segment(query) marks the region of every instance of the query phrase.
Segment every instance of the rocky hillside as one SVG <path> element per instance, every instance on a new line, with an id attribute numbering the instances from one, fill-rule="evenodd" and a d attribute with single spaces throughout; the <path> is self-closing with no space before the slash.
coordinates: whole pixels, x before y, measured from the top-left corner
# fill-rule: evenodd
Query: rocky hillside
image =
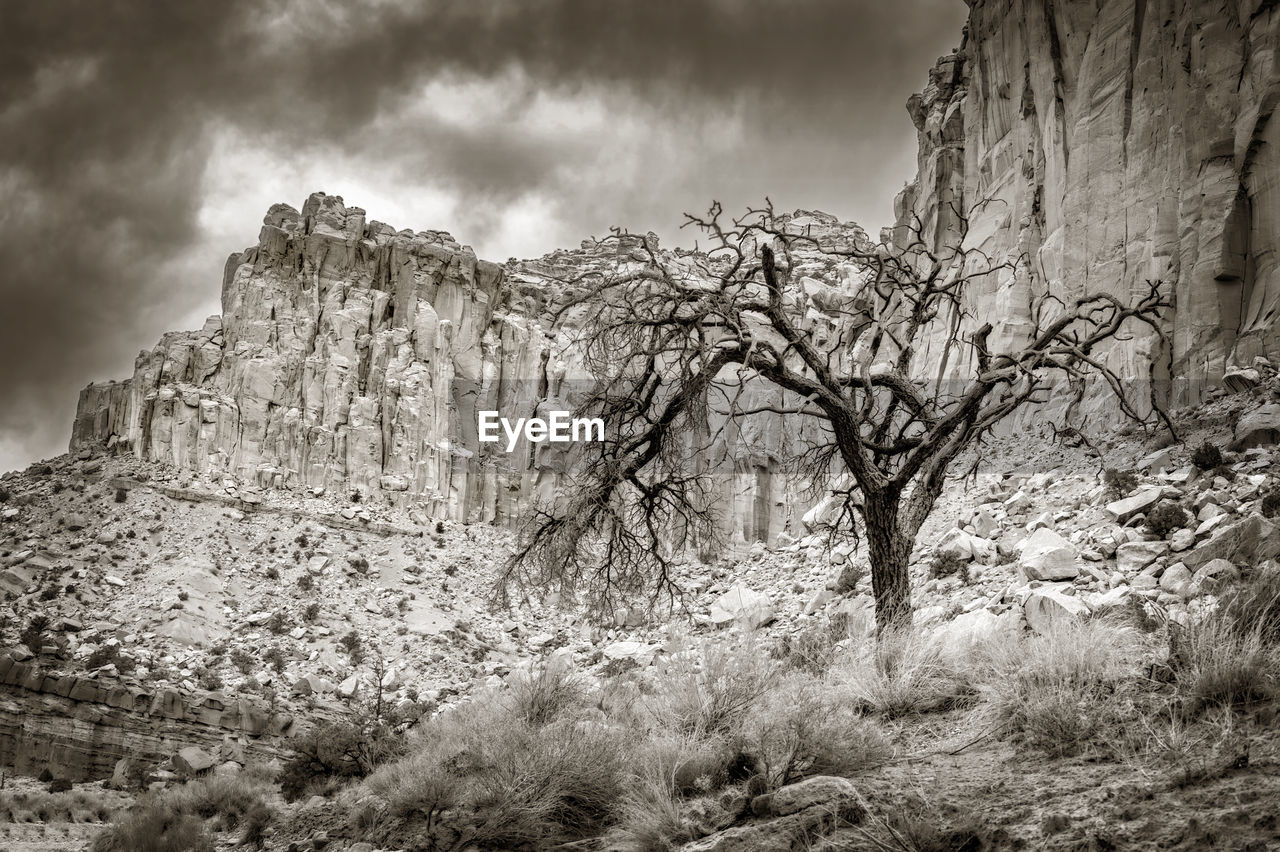
<path id="1" fill-rule="evenodd" d="M 1167 341 L 1141 334 L 1109 354 L 1120 374 L 1156 383 L 1157 391 L 1177 404 L 1195 404 L 1228 373 L 1251 369 L 1255 358 L 1280 354 L 1280 272 L 1276 264 L 1280 176 L 1279 127 L 1271 122 L 1280 82 L 1275 56 L 1280 40 L 1280 9 L 1262 0 L 1122 0 L 1103 4 L 1085 0 L 1045 3 L 1016 0 L 973 0 L 962 48 L 937 62 L 926 89 L 907 104 L 919 136 L 919 174 L 897 199 L 899 230 L 917 219 L 938 242 L 955 241 L 968 223 L 965 243 L 997 259 L 1020 258 L 1020 268 L 987 277 L 965 295 L 971 317 L 1001 316 L 1004 340 L 1026 333 L 1038 297 L 1046 293 L 1065 299 L 1102 290 L 1132 298 L 1151 280 L 1161 280 L 1176 303 L 1166 329 Z"/>

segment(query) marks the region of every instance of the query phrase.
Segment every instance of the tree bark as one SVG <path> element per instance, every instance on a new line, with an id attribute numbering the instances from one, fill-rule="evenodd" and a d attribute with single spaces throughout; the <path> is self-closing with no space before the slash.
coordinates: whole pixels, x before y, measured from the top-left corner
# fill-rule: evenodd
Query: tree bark
<path id="1" fill-rule="evenodd" d="M 909 567 L 909 561 L 913 543 L 912 539 L 903 534 L 898 517 L 899 508 L 897 495 L 866 497 L 863 507 L 863 516 L 866 529 L 873 593 L 875 598 L 877 635 L 882 636 L 888 632 L 909 628 L 912 622 L 912 612 Z"/>

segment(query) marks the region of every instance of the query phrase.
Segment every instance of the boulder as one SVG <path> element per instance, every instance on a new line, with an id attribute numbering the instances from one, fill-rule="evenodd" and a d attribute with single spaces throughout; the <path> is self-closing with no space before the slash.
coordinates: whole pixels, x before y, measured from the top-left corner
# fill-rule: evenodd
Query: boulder
<path id="1" fill-rule="evenodd" d="M 855 785 L 847 778 L 828 776 L 816 776 L 781 788 L 775 792 L 755 797 L 751 803 L 752 812 L 759 816 L 785 816 L 816 807 L 828 809 L 835 813 L 847 813 L 858 808 L 859 797 Z"/>
<path id="2" fill-rule="evenodd" d="M 1234 564 L 1225 559 L 1214 559 L 1197 569 L 1192 578 L 1194 583 L 1202 590 L 1208 593 L 1216 593 L 1224 584 L 1239 579 L 1240 573 Z"/>
<path id="3" fill-rule="evenodd" d="M 1077 551 L 1073 545 L 1052 529 L 1042 528 L 1037 530 L 1019 544 L 1020 557 L 1019 562 L 1020 569 L 1029 580 L 1056 580 L 1071 579 L 1079 575 L 1080 565 Z"/>
<path id="4" fill-rule="evenodd" d="M 736 584 L 712 604 L 711 617 L 714 624 L 722 626 L 735 622 L 752 629 L 768 624 L 775 619 L 774 607 L 768 597 L 741 584 Z"/>
<path id="5" fill-rule="evenodd" d="M 215 758 L 201 748 L 193 746 L 189 746 L 179 750 L 173 757 L 172 760 L 175 770 L 188 776 L 193 776 L 212 769 L 216 764 Z"/>
<path id="6" fill-rule="evenodd" d="M 1126 543 L 1119 546 L 1116 551 L 1116 558 L 1117 568 L 1127 574 L 1135 573 L 1141 570 L 1169 551 L 1169 544 L 1162 541 L 1140 541 Z"/>
<path id="7" fill-rule="evenodd" d="M 1238 450 L 1275 444 L 1280 442 L 1280 403 L 1270 403 L 1260 407 L 1240 418 L 1236 425 L 1231 446 L 1233 450 Z"/>
<path id="8" fill-rule="evenodd" d="M 1107 505 L 1105 511 L 1108 517 L 1117 523 L 1123 524 L 1139 514 L 1144 514 L 1161 500 L 1163 496 L 1163 488 L 1154 488 L 1145 490 Z"/>
<path id="9" fill-rule="evenodd" d="M 995 543 L 971 534 L 957 528 L 952 528 L 941 540 L 936 548 L 938 553 L 952 553 L 962 559 L 970 561 L 976 560 L 985 564 L 989 563 L 996 555 Z"/>
<path id="10" fill-rule="evenodd" d="M 1064 618 L 1068 619 L 1082 617 L 1089 614 L 1089 607 L 1082 599 L 1066 594 L 1062 588 L 1046 586 L 1033 590 L 1023 606 L 1023 611 L 1029 626 L 1038 633 L 1048 632 L 1054 622 Z"/>
<path id="11" fill-rule="evenodd" d="M 1249 368 L 1234 368 L 1228 370 L 1224 373 L 1222 381 L 1227 390 L 1232 393 L 1243 393 L 1253 390 L 1261 383 L 1261 375 L 1257 369 Z"/>
<path id="12" fill-rule="evenodd" d="M 1159 586 L 1161 590 L 1167 593 L 1184 597 L 1192 596 L 1190 587 L 1194 579 L 1192 572 L 1183 563 L 1178 563 L 1167 568 L 1160 577 Z"/>
<path id="13" fill-rule="evenodd" d="M 1207 540 L 1181 555 L 1181 560 L 1192 572 L 1215 559 L 1224 559 L 1235 564 L 1241 564 L 1268 559 L 1280 554 L 1280 533 L 1273 522 L 1259 515 L 1253 515 L 1229 525 L 1221 524 Z"/>

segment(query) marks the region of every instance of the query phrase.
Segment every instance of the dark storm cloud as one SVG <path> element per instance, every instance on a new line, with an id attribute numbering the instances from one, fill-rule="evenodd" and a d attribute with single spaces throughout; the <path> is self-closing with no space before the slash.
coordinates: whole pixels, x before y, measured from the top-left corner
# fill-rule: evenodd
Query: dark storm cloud
<path id="1" fill-rule="evenodd" d="M 198 220 L 214 134 L 227 128 L 278 151 L 337 151 L 372 170 L 414 172 L 478 201 L 473 223 L 491 221 L 504 204 L 541 192 L 567 217 L 548 232 L 600 233 L 611 224 L 664 227 L 715 197 L 740 205 L 771 193 L 780 203 L 821 207 L 843 215 L 887 204 L 899 175 L 882 162 L 909 163 L 912 133 L 901 107 L 906 94 L 922 85 L 933 57 L 958 43 L 964 8 L 960 0 L 764 2 L 718 0 L 406 3 L 336 4 L 237 0 L 215 3 L 46 2 L 5 4 L 0 21 L 0 299 L 0 466 L 64 447 L 76 391 L 88 380 L 129 373 L 131 356 L 217 290 L 218 267 L 196 282 L 173 277 L 202 236 Z M 655 177 L 650 186 L 596 186 L 574 178 L 574 164 L 590 153 L 593 140 L 527 132 L 525 107 L 542 91 L 570 98 L 589 91 L 622 117 L 638 109 L 669 124 L 667 135 L 699 127 L 697 117 L 735 111 L 744 118 L 744 137 L 729 147 L 733 162 L 712 162 L 697 137 L 654 166 L 691 179 Z M 457 78 L 508 81 L 519 89 L 485 122 L 447 127 L 429 118 L 397 120 L 431 82 Z M 393 222 L 399 227 L 451 227 L 449 222 Z M 464 242 L 483 239 L 454 229 Z"/>

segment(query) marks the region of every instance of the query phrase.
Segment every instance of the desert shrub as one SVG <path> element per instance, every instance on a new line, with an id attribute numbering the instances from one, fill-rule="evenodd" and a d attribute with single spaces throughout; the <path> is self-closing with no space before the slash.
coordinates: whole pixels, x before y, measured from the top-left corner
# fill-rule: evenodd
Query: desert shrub
<path id="1" fill-rule="evenodd" d="M 475 703 L 431 720 L 421 729 L 404 758 L 379 769 L 365 783 L 370 791 L 387 799 L 389 811 L 401 821 L 401 838 L 412 836 L 419 845 L 437 829 L 436 818 L 449 809 L 477 847 L 499 849 L 546 848 L 599 832 L 622 795 L 627 752 L 624 734 L 593 721 L 566 716 L 544 726 L 531 726 L 501 703 Z M 395 829 L 383 829 L 379 842 L 393 841 Z"/>
<path id="2" fill-rule="evenodd" d="M 380 765 L 400 755 L 404 748 L 404 737 L 382 723 L 370 720 L 323 723 L 292 741 L 292 755 L 284 762 L 279 779 L 282 794 L 288 802 L 304 797 L 313 786 L 331 781 L 363 778 Z"/>
<path id="3" fill-rule="evenodd" d="M 1130 495 L 1138 486 L 1138 477 L 1134 472 L 1115 469 L 1107 469 L 1104 474 L 1104 485 L 1109 496 L 1115 500 Z"/>
<path id="4" fill-rule="evenodd" d="M 270 665 L 277 674 L 283 673 L 287 665 L 287 661 L 283 652 L 277 647 L 270 647 L 263 655 L 263 660 Z"/>
<path id="5" fill-rule="evenodd" d="M 866 712 L 873 712 L 890 718 L 949 709 L 966 701 L 974 695 L 971 685 L 938 643 L 913 631 L 882 637 L 879 642 L 863 642 L 833 673 L 852 705 Z"/>
<path id="6" fill-rule="evenodd" d="M 243 674 L 248 674 L 254 669 L 256 662 L 253 656 L 243 649 L 237 648 L 231 652 L 229 659 L 233 666 Z"/>
<path id="7" fill-rule="evenodd" d="M 224 684 L 221 676 L 216 669 L 205 667 L 200 669 L 196 672 L 197 680 L 200 687 L 208 691 L 215 692 L 222 689 Z"/>
<path id="8" fill-rule="evenodd" d="M 834 591 L 840 595 L 847 595 L 854 591 L 857 585 L 866 576 L 866 568 L 860 563 L 849 559 L 841 570 L 836 582 Z"/>
<path id="9" fill-rule="evenodd" d="M 752 710 L 741 735 L 743 749 L 755 758 L 771 790 L 813 775 L 847 775 L 882 762 L 891 756 L 892 750 L 886 738 L 871 721 L 861 716 L 830 685 L 811 678 L 793 675 L 767 696 Z"/>
<path id="10" fill-rule="evenodd" d="M 313 590 L 315 587 L 315 583 L 313 577 L 308 573 L 300 576 L 297 581 L 297 585 L 300 590 L 305 592 Z"/>
<path id="11" fill-rule="evenodd" d="M 1206 440 L 1194 450 L 1191 457 L 1192 464 L 1201 471 L 1209 471 L 1220 467 L 1224 461 L 1222 453 L 1218 446 Z"/>
<path id="12" fill-rule="evenodd" d="M 364 658 L 364 650 L 363 643 L 359 635 L 353 630 L 342 636 L 339 640 L 339 644 L 348 655 L 353 663 L 357 664 Z"/>
<path id="13" fill-rule="evenodd" d="M 1178 503 L 1165 500 L 1152 509 L 1146 516 L 1146 527 L 1152 533 L 1160 537 L 1164 538 L 1187 523 L 1190 517 L 1189 513 Z"/>
<path id="14" fill-rule="evenodd" d="M 110 664 L 115 666 L 118 672 L 125 674 L 129 674 L 137 668 L 137 664 L 135 660 L 122 654 L 120 646 L 103 644 L 94 650 L 85 660 L 85 669 L 96 669 Z"/>
<path id="15" fill-rule="evenodd" d="M 1218 608 L 1214 616 L 1230 626 L 1235 633 L 1242 637 L 1256 634 L 1262 645 L 1273 648 L 1280 647 L 1280 567 L 1273 566 L 1256 569 L 1245 576 L 1242 582 L 1221 594 Z"/>
<path id="16" fill-rule="evenodd" d="M 514 678 L 507 695 L 512 715 L 535 727 L 547 724 L 584 704 L 587 697 L 585 686 L 581 678 L 566 667 L 561 666 L 543 665 L 533 672 Z"/>
<path id="17" fill-rule="evenodd" d="M 1257 571 L 1222 596 L 1216 610 L 1206 618 L 1188 625 L 1170 625 L 1170 661 L 1176 673 L 1179 693 L 1187 710 L 1194 714 L 1207 708 L 1244 706 L 1280 697 L 1280 573 L 1279 569 Z"/>
<path id="18" fill-rule="evenodd" d="M 1260 508 L 1264 517 L 1271 518 L 1280 517 L 1280 487 L 1273 487 L 1265 493 L 1262 498 Z"/>
<path id="19" fill-rule="evenodd" d="M 958 575 L 963 582 L 968 583 L 969 561 L 953 551 L 945 551 L 935 555 L 930 567 L 929 574 L 931 578 L 939 578 Z"/>
<path id="20" fill-rule="evenodd" d="M 303 612 L 304 620 L 308 622 L 314 622 L 318 619 L 321 609 L 320 603 L 313 601 L 306 605 Z"/>
<path id="21" fill-rule="evenodd" d="M 780 664 L 769 657 L 749 636 L 733 642 L 706 643 L 699 649 L 689 649 L 670 654 L 655 665 L 655 688 L 649 709 L 659 721 L 672 730 L 704 737 L 738 730 L 752 705 L 778 684 L 782 671 Z"/>
<path id="22" fill-rule="evenodd" d="M 267 579 L 274 580 L 278 580 L 280 575 L 277 567 L 273 565 L 267 567 L 265 570 L 265 575 Z"/>
<path id="23" fill-rule="evenodd" d="M 42 614 L 36 614 L 31 618 L 19 637 L 19 642 L 27 647 L 34 653 L 39 653 L 44 645 L 44 635 L 50 624 L 49 616 Z"/>
<path id="24" fill-rule="evenodd" d="M 71 780 L 63 778 L 55 778 L 49 783 L 48 792 L 53 793 L 59 793 L 71 791 L 73 787 Z"/>
<path id="25" fill-rule="evenodd" d="M 272 615 L 266 626 L 273 633 L 277 635 L 283 634 L 289 630 L 289 623 L 287 617 L 283 611 L 276 610 Z"/>
<path id="26" fill-rule="evenodd" d="M 1131 628 L 1100 620 L 1061 619 L 1052 622 L 1044 633 L 1029 635 L 1006 634 L 988 641 L 976 649 L 975 674 L 979 687 L 1006 721 L 1014 738 L 1033 748 L 1058 756 L 1073 754 L 1104 743 L 1133 712 L 1125 689 L 1138 677 L 1142 646 L 1140 634 Z"/>
<path id="27" fill-rule="evenodd" d="M 103 831 L 95 838 L 92 848 L 93 852 L 213 852 L 214 847 L 199 818 L 189 814 L 182 813 L 153 799 L 132 810 L 119 821 Z"/>

